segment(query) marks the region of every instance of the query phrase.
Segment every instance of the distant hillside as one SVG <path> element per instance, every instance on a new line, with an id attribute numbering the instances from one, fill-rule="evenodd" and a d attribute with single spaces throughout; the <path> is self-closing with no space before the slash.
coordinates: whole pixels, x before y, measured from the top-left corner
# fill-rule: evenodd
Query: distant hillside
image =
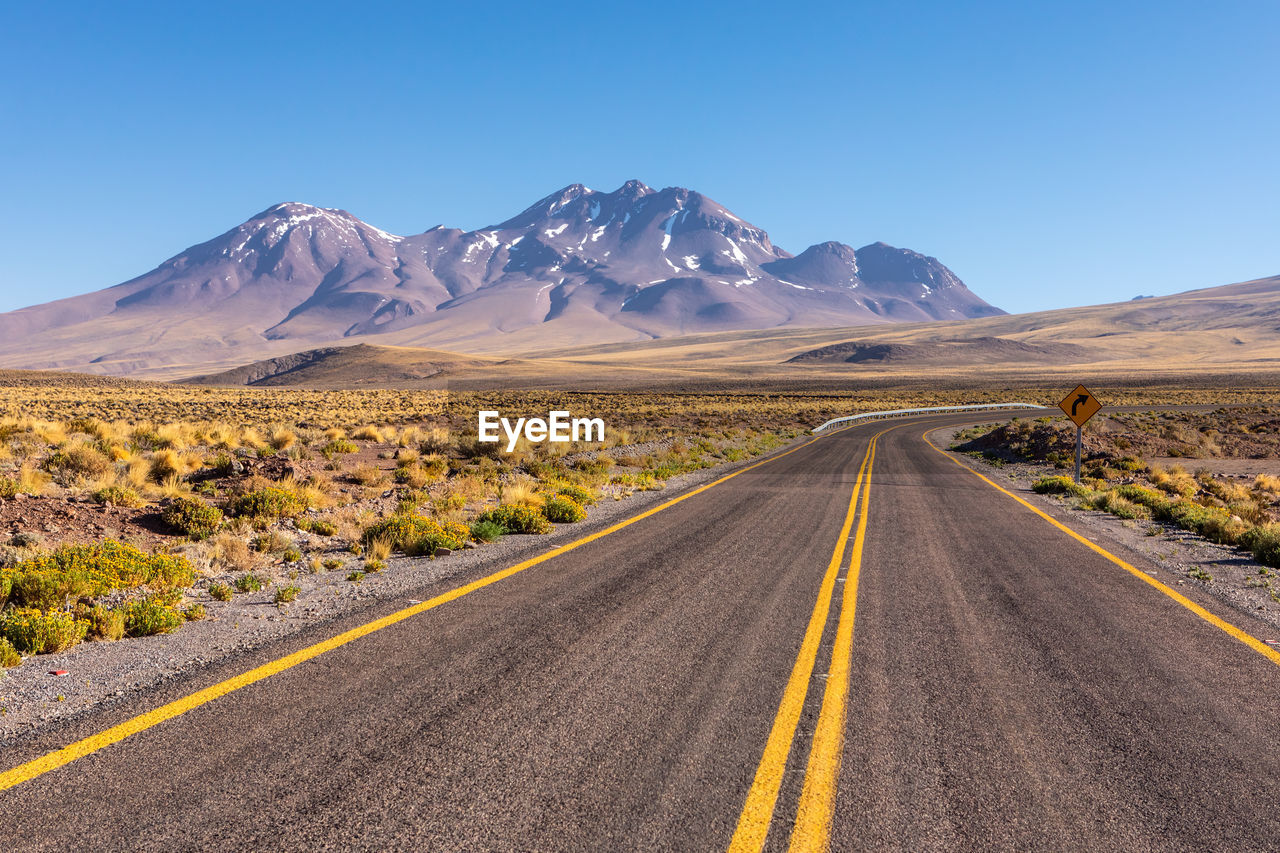
<path id="1" fill-rule="evenodd" d="M 0 314 L 0 366 L 70 369 L 117 374 L 201 372 L 377 336 L 395 344 L 492 353 L 617 341 L 634 341 L 719 330 L 838 326 L 973 318 L 1002 314 L 973 293 L 937 259 L 877 242 L 857 250 L 834 241 L 811 246 L 796 257 L 773 245 L 767 233 L 699 193 L 681 188 L 654 189 L 632 180 L 611 193 L 572 185 L 542 199 L 515 216 L 475 232 L 438 226 L 415 236 L 392 235 L 347 213 L 298 203 L 277 204 L 216 238 L 183 251 L 142 276 L 94 293 Z"/>
<path id="2" fill-rule="evenodd" d="M 1261 376 L 1280 376 L 1280 277 L 1133 302 L 957 322 L 866 326 L 835 329 L 782 329 L 722 332 L 545 350 L 517 359 L 481 358 L 406 347 L 358 346 L 272 362 L 270 383 L 308 387 L 441 387 L 479 389 L 507 387 L 598 389 L 643 387 L 698 390 L 717 387 L 815 389 L 850 388 L 889 383 L 1074 382 L 1119 376 L 1150 382 L 1160 377 L 1213 375 L 1224 381 L 1250 382 Z M 222 383 L 264 375 L 262 366 L 256 366 L 201 380 Z"/>

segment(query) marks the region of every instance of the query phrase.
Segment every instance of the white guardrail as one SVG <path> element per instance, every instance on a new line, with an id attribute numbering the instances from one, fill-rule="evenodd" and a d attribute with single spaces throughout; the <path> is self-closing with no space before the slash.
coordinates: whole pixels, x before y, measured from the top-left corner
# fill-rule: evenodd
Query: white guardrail
<path id="1" fill-rule="evenodd" d="M 941 414 L 974 411 L 1009 409 L 1034 410 L 1047 410 L 1048 407 L 1030 403 L 1013 402 L 1007 403 L 953 406 L 947 407 L 917 408 L 865 413 L 831 419 L 811 431 L 817 433 L 837 424 L 850 423 L 862 420 L 874 420 L 919 414 Z"/>

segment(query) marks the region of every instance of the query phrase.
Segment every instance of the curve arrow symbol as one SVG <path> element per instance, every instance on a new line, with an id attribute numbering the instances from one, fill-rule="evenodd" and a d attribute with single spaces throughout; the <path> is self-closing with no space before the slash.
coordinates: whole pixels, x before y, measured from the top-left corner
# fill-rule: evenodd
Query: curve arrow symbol
<path id="1" fill-rule="evenodd" d="M 1079 406 L 1088 402 L 1089 398 L 1086 394 L 1081 394 L 1072 402 L 1071 415 L 1074 417 Z"/>

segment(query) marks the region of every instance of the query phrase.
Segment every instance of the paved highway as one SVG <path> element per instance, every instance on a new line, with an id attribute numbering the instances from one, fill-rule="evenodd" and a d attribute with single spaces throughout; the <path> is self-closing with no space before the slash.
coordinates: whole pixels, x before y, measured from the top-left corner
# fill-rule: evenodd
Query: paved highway
<path id="1" fill-rule="evenodd" d="M 6 751 L 0 770 L 0 840 L 13 849 L 797 850 L 926 849 L 1262 850 L 1280 848 L 1279 657 L 1243 641 L 1143 579 L 1139 557 L 1131 573 L 931 448 L 921 434 L 953 418 L 862 425 L 814 441 L 636 521 L 489 583 L 451 582 L 459 593 L 360 636 L 272 664 L 325 636 L 300 637 Z M 225 696 L 183 699 L 259 664 L 268 668 Z M 1209 599 L 1199 603 L 1253 637 L 1271 633 Z M 80 741 L 76 760 L 56 752 Z M 120 723 L 136 733 L 102 736 Z M 174 701 L 165 714 L 138 717 Z"/>

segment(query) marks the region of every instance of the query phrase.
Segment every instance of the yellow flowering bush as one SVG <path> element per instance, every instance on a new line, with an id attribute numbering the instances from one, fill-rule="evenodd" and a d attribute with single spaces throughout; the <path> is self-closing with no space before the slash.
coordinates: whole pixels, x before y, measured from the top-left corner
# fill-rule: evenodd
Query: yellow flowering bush
<path id="1" fill-rule="evenodd" d="M 560 494 L 546 499 L 542 508 L 542 513 L 549 521 L 557 523 L 572 523 L 579 522 L 585 519 L 588 514 L 581 504 L 566 495 Z"/>
<path id="2" fill-rule="evenodd" d="M 0 635 L 19 652 L 30 654 L 39 654 L 59 652 L 71 647 L 83 640 L 89 628 L 89 622 L 75 618 L 72 614 L 55 610 L 43 612 L 35 608 L 11 608 L 0 615 Z"/>
<path id="3" fill-rule="evenodd" d="M 517 504 L 504 504 L 484 512 L 477 518 L 477 522 L 493 522 L 498 524 L 509 533 L 520 533 L 543 534 L 551 532 L 552 525 L 539 509 Z"/>
<path id="4" fill-rule="evenodd" d="M 193 567 L 183 556 L 147 555 L 134 546 L 108 539 L 93 545 L 64 545 L 50 553 L 26 559 L 9 569 L 0 570 L 0 594 L 8 587 L 8 598 L 18 605 L 47 611 L 82 598 L 95 598 L 115 590 L 146 586 L 155 591 L 172 590 L 190 586 L 195 576 Z"/>
<path id="5" fill-rule="evenodd" d="M 434 555 L 439 548 L 460 549 L 470 536 L 470 529 L 465 525 L 454 522 L 440 523 L 432 519 L 417 515 L 397 514 L 377 522 L 366 529 L 364 537 L 366 544 L 377 540 L 387 542 L 391 548 L 399 550 L 410 556 Z"/>
<path id="6" fill-rule="evenodd" d="M 307 502 L 295 492 L 284 488 L 267 487 L 249 492 L 234 499 L 227 505 L 227 513 L 233 516 L 249 518 L 258 521 L 276 520 L 295 517 L 308 509 Z"/>

